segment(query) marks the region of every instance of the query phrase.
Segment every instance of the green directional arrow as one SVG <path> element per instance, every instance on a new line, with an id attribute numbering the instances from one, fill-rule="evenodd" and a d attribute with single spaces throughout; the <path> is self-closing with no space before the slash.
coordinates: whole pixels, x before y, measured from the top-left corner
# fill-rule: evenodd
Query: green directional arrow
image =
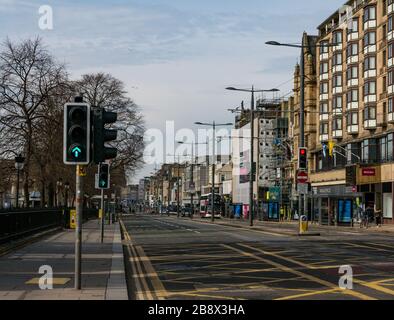
<path id="1" fill-rule="evenodd" d="M 78 158 L 80 153 L 81 153 L 81 149 L 78 147 L 74 147 L 72 150 L 73 155 L 74 153 L 75 158 Z"/>

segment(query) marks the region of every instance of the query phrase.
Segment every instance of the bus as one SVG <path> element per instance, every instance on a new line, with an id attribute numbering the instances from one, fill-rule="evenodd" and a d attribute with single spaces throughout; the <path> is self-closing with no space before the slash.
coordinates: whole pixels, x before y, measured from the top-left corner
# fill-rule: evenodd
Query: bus
<path id="1" fill-rule="evenodd" d="M 201 196 L 200 199 L 200 214 L 201 218 L 205 218 L 212 217 L 212 204 L 211 206 L 212 200 L 212 194 L 210 193 L 211 194 L 206 194 Z M 217 194 L 215 194 L 214 205 L 215 218 L 219 218 L 221 217 L 222 209 L 222 204 L 223 202 L 221 196 Z"/>

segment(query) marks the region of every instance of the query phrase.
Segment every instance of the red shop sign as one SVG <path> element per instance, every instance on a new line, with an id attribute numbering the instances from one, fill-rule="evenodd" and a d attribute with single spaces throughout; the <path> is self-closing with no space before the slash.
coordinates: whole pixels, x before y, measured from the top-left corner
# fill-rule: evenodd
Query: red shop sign
<path id="1" fill-rule="evenodd" d="M 376 174 L 376 169 L 372 168 L 363 168 L 362 171 L 362 175 L 365 176 L 375 176 Z"/>

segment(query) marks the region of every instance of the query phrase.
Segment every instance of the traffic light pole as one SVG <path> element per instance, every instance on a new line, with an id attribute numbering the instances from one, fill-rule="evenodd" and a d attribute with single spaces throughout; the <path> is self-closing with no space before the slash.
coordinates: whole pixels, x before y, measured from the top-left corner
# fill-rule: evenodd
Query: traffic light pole
<path id="1" fill-rule="evenodd" d="M 104 237 L 104 223 L 105 225 L 104 213 L 105 209 L 104 208 L 104 191 L 105 190 L 101 189 L 101 221 L 101 243 L 103 243 Z"/>
<path id="2" fill-rule="evenodd" d="M 81 290 L 81 261 L 82 251 L 81 253 L 82 245 L 82 224 L 83 202 L 83 182 L 82 171 L 84 167 L 78 164 L 76 167 L 76 221 L 75 244 L 75 290 Z"/>

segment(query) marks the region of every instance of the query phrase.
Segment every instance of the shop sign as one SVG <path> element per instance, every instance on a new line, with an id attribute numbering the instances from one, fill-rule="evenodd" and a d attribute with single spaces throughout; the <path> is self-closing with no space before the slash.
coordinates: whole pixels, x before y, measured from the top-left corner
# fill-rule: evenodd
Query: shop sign
<path id="1" fill-rule="evenodd" d="M 376 174 L 376 169 L 372 168 L 362 168 L 362 176 L 375 176 Z"/>

